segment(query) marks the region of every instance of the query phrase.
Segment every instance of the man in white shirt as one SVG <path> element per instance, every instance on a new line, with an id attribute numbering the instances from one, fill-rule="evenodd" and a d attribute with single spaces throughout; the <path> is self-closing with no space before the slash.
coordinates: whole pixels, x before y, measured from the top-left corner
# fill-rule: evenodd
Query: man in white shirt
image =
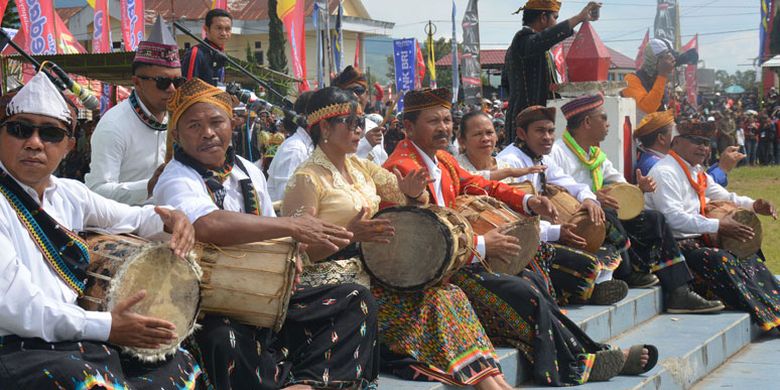
<path id="1" fill-rule="evenodd" d="M 277 150 L 275 155 L 268 168 L 268 190 L 271 200 L 275 202 L 283 200 L 284 192 L 288 181 L 299 165 L 308 159 L 314 148 L 308 129 L 299 125 L 295 133 L 284 141 Z M 303 115 L 306 111 L 306 105 L 313 92 L 308 91 L 301 94 L 296 101 L 293 109 L 297 113 Z"/>
<path id="2" fill-rule="evenodd" d="M 571 294 L 573 303 L 613 304 L 627 296 L 628 288 L 625 282 L 611 278 L 613 271 L 619 264 L 619 255 L 602 251 L 594 255 L 582 251 L 587 245 L 586 240 L 575 233 L 573 224 L 552 224 L 546 221 L 540 221 L 541 240 L 547 242 L 557 242 L 550 275 L 557 290 L 562 290 L 562 295 Z M 564 188 L 582 203 L 581 208 L 587 210 L 593 219 L 604 224 L 604 213 L 592 192 L 587 185 L 578 183 L 551 161 L 549 155 L 554 141 L 555 123 L 555 107 L 547 108 L 541 106 L 531 106 L 520 112 L 512 123 L 516 126 L 517 143 L 508 145 L 496 158 L 514 168 L 528 168 L 540 165 L 546 168 L 540 173 L 533 173 L 517 178 L 518 182 L 529 181 L 539 194 L 544 194 L 546 184 L 554 184 Z"/>
<path id="3" fill-rule="evenodd" d="M 370 159 L 380 166 L 387 160 L 388 155 L 384 148 L 384 133 L 386 130 L 384 126 L 380 126 L 382 119 L 378 122 L 374 119 L 367 117 L 367 122 L 364 137 L 360 140 L 356 154 L 358 157 Z M 360 70 L 348 65 L 344 70 L 331 81 L 331 85 L 354 93 L 363 109 L 367 106 L 369 97 L 367 90 L 367 78 Z"/>
<path id="4" fill-rule="evenodd" d="M 615 212 L 620 206 L 603 186 L 612 183 L 626 183 L 625 179 L 598 147 L 608 133 L 609 124 L 603 108 L 604 100 L 601 94 L 582 96 L 563 105 L 561 109 L 567 120 L 567 130 L 563 133 L 563 137 L 555 142 L 551 155 L 553 162 L 568 173 L 579 183 L 589 185 L 595 192 L 598 200 L 607 210 L 608 227 L 624 232 L 631 242 L 623 262 L 616 272 L 616 277 L 627 281 L 630 286 L 642 286 L 644 280 L 650 280 L 650 275 L 660 281 L 665 294 L 666 310 L 671 313 L 702 313 L 723 310 L 720 302 L 707 301 L 691 291 L 688 284 L 693 278 L 668 225 L 660 212 L 651 210 L 642 211 L 638 216 L 630 220 L 619 220 Z M 654 193 L 656 184 L 651 177 L 644 176 L 637 170 L 636 174 L 638 187 L 645 193 Z"/>
<path id="5" fill-rule="evenodd" d="M 132 207 L 109 200 L 90 191 L 80 182 L 55 177 L 51 174 L 74 145 L 75 112 L 44 73 L 38 73 L 3 107 L 0 130 L 0 218 L 4 221 L 0 226 L 0 360 L 0 389 L 83 388 L 97 386 L 108 388 L 170 389 L 195 388 L 201 369 L 187 352 L 180 350 L 165 361 L 150 365 L 121 355 L 117 346 L 156 348 L 177 339 L 175 326 L 168 321 L 134 314 L 133 307 L 145 298 L 144 291 L 116 304 L 112 312 L 86 311 L 75 303 L 84 292 L 90 255 L 86 243 L 76 234 L 92 228 L 100 228 L 113 234 L 132 233 L 147 237 L 158 235 L 165 229 L 173 233 L 170 243 L 171 249 L 179 256 L 185 255 L 194 245 L 194 229 L 181 212 L 159 207 Z"/>
<path id="6" fill-rule="evenodd" d="M 134 89 L 129 98 L 107 111 L 98 123 L 91 139 L 91 153 L 90 172 L 85 175 L 85 182 L 90 189 L 108 198 L 131 205 L 142 204 L 147 198 L 148 192 L 147 183 L 155 171 L 164 161 L 166 151 L 167 121 L 166 104 L 178 85 L 186 81 L 181 76 L 178 45 L 159 17 L 148 40 L 140 42 L 132 67 L 132 78 Z"/>
<path id="7" fill-rule="evenodd" d="M 715 219 L 706 216 L 707 204 L 712 201 L 727 201 L 762 215 L 767 215 L 776 219 L 777 214 L 773 203 L 763 199 L 754 200 L 728 191 L 718 184 L 705 171 L 703 164 L 709 153 L 709 139 L 714 133 L 714 126 L 706 123 L 691 123 L 678 126 L 679 135 L 674 138 L 671 151 L 650 170 L 649 176 L 654 178 L 657 184 L 656 192 L 645 194 L 645 208 L 663 213 L 691 268 L 697 274 L 696 283 L 697 290 L 715 294 L 730 306 L 750 313 L 752 318 L 764 330 L 770 330 L 780 324 L 780 288 L 773 275 L 759 259 L 760 253 L 739 259 L 727 250 L 716 248 L 702 235 L 712 233 L 744 241 L 752 239 L 755 233 L 751 228 L 730 218 Z"/>
<path id="8" fill-rule="evenodd" d="M 179 205 L 193 224 L 199 241 L 220 245 L 237 245 L 290 236 L 297 241 L 307 244 L 324 245 L 336 249 L 349 243 L 350 233 L 340 227 L 326 223 L 305 213 L 298 217 L 275 217 L 263 174 L 254 164 L 234 154 L 231 145 L 233 100 L 229 94 L 194 77 L 181 86 L 174 95 L 169 106 L 171 114 L 171 130 L 175 140 L 174 158 L 165 168 L 154 188 L 154 201 Z M 345 283 L 320 287 L 298 286 L 291 298 L 284 327 L 278 335 L 270 330 L 241 324 L 228 317 L 208 315 L 199 323 L 203 326 L 194 334 L 210 384 L 217 389 L 239 388 L 274 389 L 290 385 L 309 385 L 317 388 L 340 382 L 360 383 L 374 371 L 371 367 L 376 335 L 376 305 L 369 290 L 361 285 Z M 344 362 L 354 354 L 360 355 L 355 364 Z"/>

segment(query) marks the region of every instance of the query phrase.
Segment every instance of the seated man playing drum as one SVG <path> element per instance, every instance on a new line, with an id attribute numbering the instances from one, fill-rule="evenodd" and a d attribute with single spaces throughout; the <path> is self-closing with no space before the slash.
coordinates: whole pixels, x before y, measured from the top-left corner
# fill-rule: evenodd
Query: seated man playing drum
<path id="1" fill-rule="evenodd" d="M 0 387 L 6 389 L 81 388 L 194 389 L 202 371 L 190 354 L 180 349 L 161 362 L 150 365 L 121 354 L 117 347 L 156 348 L 176 340 L 178 330 L 171 322 L 134 314 L 134 306 L 144 299 L 146 292 L 141 291 L 116 304 L 112 312 L 87 311 L 77 306 L 76 301 L 84 292 L 90 255 L 83 240 L 76 233 L 95 227 L 115 234 L 132 233 L 148 237 L 171 231 L 170 247 L 179 258 L 188 253 L 194 244 L 194 232 L 184 213 L 161 207 L 132 207 L 109 200 L 92 192 L 82 183 L 56 177 L 51 174 L 75 145 L 76 112 L 44 73 L 37 73 L 18 93 L 3 96 L 0 131 L 0 209 L 0 268 L 3 282 L 0 293 Z"/>
<path id="2" fill-rule="evenodd" d="M 585 246 L 585 239 L 575 233 L 572 224 L 568 223 L 553 225 L 543 219 L 540 223 L 540 236 L 541 242 L 532 268 L 541 272 L 552 282 L 558 303 L 562 305 L 568 303 L 590 303 L 598 305 L 610 305 L 623 299 L 628 293 L 628 285 L 621 280 L 612 279 L 612 272 L 619 264 L 620 256 L 605 256 L 601 258 L 582 250 Z M 489 117 L 483 111 L 474 111 L 465 115 L 461 124 L 458 139 L 463 152 L 457 156 L 461 166 L 473 174 L 477 174 L 489 179 L 520 185 L 533 177 L 537 182 L 527 182 L 532 186 L 539 187 L 539 177 L 546 176 L 551 183 L 569 185 L 575 194 L 593 198 L 586 206 L 591 205 L 600 211 L 595 201 L 596 197 L 583 185 L 579 184 L 559 170 L 553 169 L 548 172 L 544 163 L 535 164 L 520 149 L 513 145 L 507 147 L 496 158 L 492 156 L 498 138 Z M 513 124 L 522 119 L 524 128 L 531 117 L 547 120 L 555 120 L 555 109 L 536 106 L 535 110 L 529 110 L 524 117 L 516 119 Z M 546 141 L 551 146 L 554 139 L 550 136 Z"/>
<path id="3" fill-rule="evenodd" d="M 715 248 L 715 243 L 703 235 L 716 233 L 720 239 L 733 238 L 741 244 L 756 239 L 754 229 L 729 217 L 719 219 L 708 217 L 708 208 L 711 201 L 727 201 L 739 207 L 776 218 L 776 209 L 769 201 L 761 199 L 756 200 L 730 192 L 715 182 L 702 165 L 708 154 L 710 137 L 714 134 L 714 127 L 707 123 L 692 123 L 678 128 L 679 134 L 673 139 L 671 151 L 650 170 L 649 175 L 658 184 L 655 192 L 645 194 L 645 208 L 663 213 L 690 267 L 698 276 L 695 281 L 695 287 L 702 293 L 712 293 L 730 306 L 750 313 L 753 320 L 764 330 L 770 330 L 780 325 L 780 287 L 772 274 L 760 259 L 761 253 L 752 254 L 744 258 L 738 258 L 732 253 L 734 248 Z"/>
<path id="4" fill-rule="evenodd" d="M 622 351 L 594 342 L 572 321 L 562 313 L 550 295 L 540 274 L 525 270 L 518 276 L 488 272 L 480 263 L 472 263 L 459 271 L 449 280 L 465 293 L 492 341 L 497 344 L 515 347 L 533 364 L 533 371 L 536 382 L 554 386 L 576 385 L 589 381 L 607 380 L 617 374 L 635 374 L 645 372 L 653 367 L 657 360 L 657 348 L 639 344 L 628 351 Z M 493 196 L 524 215 L 539 214 L 556 217 L 553 207 L 546 198 L 527 194 L 506 184 L 474 176 L 461 167 L 453 156 L 446 152 L 452 132 L 451 92 L 445 88 L 416 90 L 406 93 L 403 121 L 409 137 L 400 142 L 385 164 L 385 168 L 405 174 L 424 168 L 433 180 L 426 188 L 431 201 L 441 207 L 454 208 L 457 196 L 467 194 Z M 481 255 L 510 258 L 519 252 L 518 239 L 507 235 L 499 228 L 477 239 L 484 249 L 478 249 Z"/>
<path id="5" fill-rule="evenodd" d="M 665 294 L 666 311 L 673 313 L 709 313 L 723 310 L 722 302 L 706 300 L 692 291 L 689 284 L 693 277 L 663 215 L 658 211 L 644 210 L 631 219 L 623 220 L 618 218 L 621 206 L 628 208 L 628 204 L 619 205 L 608 185 L 627 181 L 597 145 L 607 137 L 609 126 L 607 115 L 603 108 L 604 102 L 603 94 L 581 96 L 563 105 L 561 109 L 567 120 L 567 128 L 562 137 L 554 143 L 551 153 L 551 161 L 570 175 L 578 182 L 589 186 L 596 194 L 598 200 L 605 209 L 609 230 L 622 232 L 631 242 L 621 265 L 616 271 L 616 277 L 624 280 L 633 287 L 647 287 L 660 281 Z M 637 181 L 639 189 L 646 194 L 655 192 L 655 183 L 652 177 L 646 177 L 637 172 Z"/>
<path id="6" fill-rule="evenodd" d="M 219 389 L 275 389 L 286 386 L 301 388 L 329 388 L 364 387 L 375 380 L 376 305 L 368 288 L 354 283 L 341 283 L 314 288 L 302 287 L 296 288 L 291 298 L 285 323 L 277 335 L 269 329 L 242 324 L 228 317 L 208 315 L 202 321 L 202 328 L 195 332 L 194 344 L 203 363 L 208 383 Z M 194 225 L 198 241 L 223 246 L 243 244 L 290 236 L 301 243 L 336 248 L 347 243 L 352 234 L 342 228 L 322 221 L 303 213 L 299 216 L 276 218 L 262 172 L 252 163 L 234 154 L 231 144 L 234 100 L 229 94 L 194 77 L 178 88 L 169 104 L 170 119 L 169 126 L 174 138 L 174 159 L 167 164 L 154 189 L 156 202 L 178 204 Z"/>

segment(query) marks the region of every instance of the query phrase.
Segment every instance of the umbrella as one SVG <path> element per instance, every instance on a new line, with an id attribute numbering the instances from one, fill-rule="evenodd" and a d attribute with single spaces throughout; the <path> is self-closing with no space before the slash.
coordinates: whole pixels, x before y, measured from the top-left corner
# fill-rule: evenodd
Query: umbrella
<path id="1" fill-rule="evenodd" d="M 745 92 L 745 89 L 742 87 L 738 85 L 733 85 L 726 88 L 725 91 L 728 94 L 740 94 Z"/>

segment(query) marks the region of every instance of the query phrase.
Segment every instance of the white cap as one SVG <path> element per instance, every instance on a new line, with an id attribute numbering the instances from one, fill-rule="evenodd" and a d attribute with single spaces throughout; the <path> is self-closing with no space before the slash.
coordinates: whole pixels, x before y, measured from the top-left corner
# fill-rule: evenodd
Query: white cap
<path id="1" fill-rule="evenodd" d="M 375 113 L 371 113 L 371 114 L 366 115 L 366 118 L 375 124 L 372 128 L 377 126 L 383 122 L 383 117 L 379 114 Z M 366 126 L 369 127 L 369 125 Z"/>
<path id="2" fill-rule="evenodd" d="M 652 50 L 654 55 L 657 55 L 665 51 L 669 51 L 673 50 L 672 44 L 668 40 L 660 38 L 654 38 L 649 41 L 648 45 Z"/>
<path id="3" fill-rule="evenodd" d="M 715 122 L 715 118 L 713 116 L 709 116 L 707 119 L 707 122 Z"/>
<path id="4" fill-rule="evenodd" d="M 18 114 L 34 114 L 46 116 L 61 120 L 67 124 L 72 126 L 72 120 L 70 108 L 61 93 L 43 72 L 38 72 L 29 82 L 20 89 L 7 105 L 6 111 L 7 117 Z"/>

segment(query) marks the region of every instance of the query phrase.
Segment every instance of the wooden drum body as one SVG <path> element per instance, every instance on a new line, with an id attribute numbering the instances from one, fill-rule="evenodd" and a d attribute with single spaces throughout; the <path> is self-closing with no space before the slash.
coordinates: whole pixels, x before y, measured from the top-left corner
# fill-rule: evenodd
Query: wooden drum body
<path id="1" fill-rule="evenodd" d="M 644 208 L 644 195 L 639 187 L 628 183 L 614 183 L 603 187 L 608 190 L 608 194 L 617 200 L 619 207 L 617 211 L 617 215 L 620 220 L 630 220 L 635 218 L 641 213 Z"/>
<path id="2" fill-rule="evenodd" d="M 367 271 L 380 285 L 393 290 L 405 292 L 422 290 L 440 283 L 465 265 L 475 252 L 473 231 L 468 221 L 453 211 L 435 206 L 419 207 L 402 206 L 388 208 L 380 211 L 373 217 L 390 220 L 395 229 L 395 236 L 391 239 L 389 244 L 368 242 L 361 243 L 361 258 Z"/>
<path id="3" fill-rule="evenodd" d="M 174 354 L 182 341 L 191 334 L 194 328 L 200 299 L 199 280 L 200 271 L 197 266 L 174 255 L 167 243 L 154 244 L 137 237 L 93 234 L 87 238 L 91 258 L 88 273 L 89 277 L 85 290 L 85 295 L 79 299 L 79 305 L 89 311 L 111 311 L 117 303 L 130 297 L 141 290 L 146 290 L 147 296 L 131 309 L 136 313 L 165 320 L 174 323 L 179 338 L 175 343 L 156 349 L 149 349 L 122 347 L 123 351 L 141 360 L 152 362 L 163 360 L 169 355 Z"/>
<path id="4" fill-rule="evenodd" d="M 579 210 L 581 203 L 562 187 L 556 185 L 548 184 L 545 188 L 545 194 L 555 206 L 559 215 L 560 222 L 565 223 L 571 223 L 575 225 L 574 233 L 587 241 L 587 245 L 584 249 L 591 253 L 596 253 L 603 244 L 606 237 L 606 228 L 605 224 L 596 225 L 590 218 L 589 213 L 585 210 Z"/>
<path id="5" fill-rule="evenodd" d="M 540 238 L 540 232 L 538 218 L 526 217 L 515 212 L 502 202 L 489 196 L 481 196 L 463 195 L 456 198 L 455 207 L 459 214 L 467 219 L 476 234 L 482 235 L 498 227 L 507 226 L 506 234 L 516 237 L 520 242 L 521 250 L 518 256 L 512 259 L 486 259 L 492 271 L 514 275 L 519 274 L 532 260 L 536 253 Z"/>
<path id="6" fill-rule="evenodd" d="M 293 287 L 297 249 L 291 239 L 277 239 L 250 244 L 226 247 L 218 247 L 214 245 L 198 244 L 195 249 L 200 267 L 203 271 L 201 288 L 202 292 L 201 308 L 204 313 L 226 316 L 240 322 L 259 327 L 270 328 L 278 332 L 284 322 Z"/>
<path id="7" fill-rule="evenodd" d="M 739 207 L 732 203 L 727 201 L 710 201 L 705 208 L 705 217 L 722 220 L 727 218 L 732 219 L 753 229 L 754 233 L 754 237 L 751 241 L 743 242 L 733 237 L 721 237 L 716 234 L 710 234 L 706 235 L 707 240 L 716 246 L 730 252 L 739 258 L 746 258 L 755 255 L 761 248 L 763 235 L 761 222 L 755 212 Z"/>

